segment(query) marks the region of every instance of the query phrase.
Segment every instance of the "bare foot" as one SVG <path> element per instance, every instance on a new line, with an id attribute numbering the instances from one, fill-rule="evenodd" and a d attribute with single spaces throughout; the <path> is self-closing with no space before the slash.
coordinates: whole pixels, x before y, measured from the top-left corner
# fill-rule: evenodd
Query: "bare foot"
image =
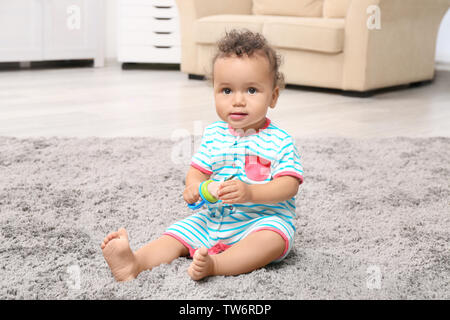
<path id="1" fill-rule="evenodd" d="M 196 251 L 193 257 L 193 261 L 188 269 L 188 273 L 190 277 L 194 280 L 199 280 L 203 278 L 214 274 L 215 266 L 216 262 L 215 261 L 215 257 L 209 255 L 207 247 L 202 247 Z"/>
<path id="2" fill-rule="evenodd" d="M 138 273 L 138 267 L 136 259 L 130 247 L 127 233 L 124 228 L 120 228 L 117 232 L 112 232 L 106 236 L 101 245 L 104 257 L 109 266 L 114 277 L 118 281 L 125 281 L 135 279 Z"/>

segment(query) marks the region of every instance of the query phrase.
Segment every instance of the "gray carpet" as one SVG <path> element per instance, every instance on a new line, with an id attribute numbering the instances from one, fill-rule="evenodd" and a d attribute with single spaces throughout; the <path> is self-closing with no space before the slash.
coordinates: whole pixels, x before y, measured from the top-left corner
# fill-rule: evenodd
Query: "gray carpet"
<path id="1" fill-rule="evenodd" d="M 0 146 L 0 299 L 422 299 L 450 299 L 450 216 L 449 212 L 450 138 L 403 138 L 372 140 L 326 139 L 295 139 L 304 158 L 305 182 L 298 193 L 295 248 L 284 262 L 243 275 L 232 277 L 212 277 L 199 282 L 191 281 L 186 272 L 191 260 L 184 258 L 142 273 L 136 280 L 126 283 L 115 283 L 103 257 L 99 245 L 106 234 L 123 226 L 128 230 L 133 251 L 159 236 L 168 225 L 190 214 L 182 198 L 186 165 L 171 162 L 172 142 L 148 138 L 90 139 L 18 139 L 1 137 Z"/>

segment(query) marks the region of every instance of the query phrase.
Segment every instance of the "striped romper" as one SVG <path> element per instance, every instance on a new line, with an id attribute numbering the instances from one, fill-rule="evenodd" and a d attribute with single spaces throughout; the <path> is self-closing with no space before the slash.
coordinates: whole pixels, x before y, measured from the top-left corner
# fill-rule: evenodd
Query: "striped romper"
<path id="1" fill-rule="evenodd" d="M 288 175 L 298 178 L 301 184 L 303 180 L 303 168 L 300 162 L 301 158 L 297 149 L 293 137 L 266 118 L 266 124 L 256 132 L 243 134 L 234 130 L 224 121 L 217 121 L 206 127 L 203 134 L 200 147 L 192 158 L 190 165 L 209 175 L 211 180 L 222 181 L 234 174 L 236 178 L 248 184 L 265 184 L 278 177 Z M 188 217 L 171 225 L 164 234 L 174 237 L 187 247 L 192 257 L 196 249 L 204 246 L 208 248 L 210 254 L 218 253 L 227 249 L 253 232 L 263 230 L 271 230 L 281 235 L 285 241 L 285 249 L 283 253 L 275 262 L 282 261 L 292 248 L 294 239 L 295 227 L 293 222 L 296 208 L 294 195 L 291 199 L 273 204 L 244 203 L 238 204 L 224 204 L 220 200 L 214 204 L 206 204 Z"/>

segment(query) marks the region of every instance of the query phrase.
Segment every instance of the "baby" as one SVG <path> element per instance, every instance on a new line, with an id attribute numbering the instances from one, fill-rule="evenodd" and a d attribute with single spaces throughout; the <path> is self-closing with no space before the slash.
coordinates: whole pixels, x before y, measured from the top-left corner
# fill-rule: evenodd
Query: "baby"
<path id="1" fill-rule="evenodd" d="M 190 204 L 200 200 L 199 187 L 203 181 L 212 180 L 207 189 L 220 201 L 201 208 L 188 217 L 171 225 L 161 237 L 147 244 L 135 252 L 130 249 L 127 231 L 122 228 L 106 236 L 101 245 L 104 257 L 117 281 L 124 281 L 136 278 L 139 273 L 182 256 L 193 257 L 187 273 L 194 280 L 215 275 L 237 275 L 249 272 L 285 258 L 291 250 L 294 240 L 295 197 L 303 180 L 303 171 L 299 154 L 292 137 L 265 116 L 269 107 L 274 109 L 284 80 L 279 70 L 279 58 L 273 48 L 269 46 L 262 35 L 245 30 L 241 31 L 233 30 L 218 42 L 218 51 L 212 62 L 212 79 L 216 109 L 220 119 L 205 128 L 200 147 L 193 156 L 186 178 L 186 185 L 183 195 L 185 201 Z"/>

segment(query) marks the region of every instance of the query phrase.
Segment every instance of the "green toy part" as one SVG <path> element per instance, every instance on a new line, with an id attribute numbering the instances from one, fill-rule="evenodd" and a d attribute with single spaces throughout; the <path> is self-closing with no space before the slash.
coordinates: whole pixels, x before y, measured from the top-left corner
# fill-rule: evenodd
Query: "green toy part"
<path id="1" fill-rule="evenodd" d="M 218 201 L 218 199 L 216 198 L 209 192 L 208 187 L 209 183 L 213 182 L 213 180 L 208 180 L 203 183 L 202 184 L 200 190 L 202 195 L 205 200 L 211 203 L 214 203 Z"/>

